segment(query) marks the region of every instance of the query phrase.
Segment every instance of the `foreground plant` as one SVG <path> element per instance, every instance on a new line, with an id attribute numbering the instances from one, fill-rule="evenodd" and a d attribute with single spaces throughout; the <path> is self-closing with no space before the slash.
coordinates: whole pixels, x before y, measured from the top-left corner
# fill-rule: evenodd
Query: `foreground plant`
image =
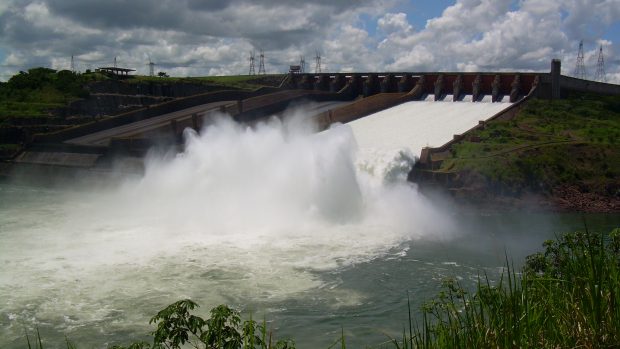
<path id="1" fill-rule="evenodd" d="M 204 319 L 191 313 L 194 308 L 198 307 L 198 304 L 188 299 L 175 302 L 168 306 L 151 319 L 149 323 L 157 323 L 157 328 L 153 333 L 153 344 L 142 342 L 133 343 L 127 347 L 115 346 L 111 349 L 158 349 L 162 348 L 171 349 L 179 349 L 187 344 L 195 348 L 220 349 L 295 349 L 294 341 L 289 340 L 280 340 L 272 344 L 271 333 L 267 332 L 265 322 L 259 324 L 250 318 L 242 323 L 239 312 L 224 305 L 213 308 L 208 319 Z"/>
<path id="2" fill-rule="evenodd" d="M 475 294 L 470 294 L 454 280 L 447 280 L 441 293 L 423 307 L 423 319 L 421 324 L 410 325 L 409 336 L 390 342 L 397 348 L 616 348 L 620 346 L 620 229 L 616 229 L 606 236 L 583 233 L 567 234 L 555 241 L 544 242 L 545 252 L 528 256 L 523 272 L 519 274 L 507 263 L 507 274 L 502 276 L 496 285 L 492 285 L 486 277 L 478 282 Z"/>

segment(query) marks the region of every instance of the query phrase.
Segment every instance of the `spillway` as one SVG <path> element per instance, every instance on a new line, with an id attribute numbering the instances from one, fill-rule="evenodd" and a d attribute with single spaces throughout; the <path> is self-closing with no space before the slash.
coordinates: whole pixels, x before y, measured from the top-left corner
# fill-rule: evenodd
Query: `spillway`
<path id="1" fill-rule="evenodd" d="M 349 123 L 353 130 L 356 140 L 361 151 L 367 151 L 396 152 L 405 147 L 418 156 L 423 147 L 438 147 L 451 140 L 455 134 L 459 134 L 477 125 L 479 121 L 487 119 L 510 106 L 510 103 L 482 103 L 414 101 L 399 105 Z"/>
<path id="2" fill-rule="evenodd" d="M 403 157 L 410 159 L 407 166 L 419 155 L 423 147 L 438 147 L 450 141 L 455 134 L 460 134 L 477 125 L 479 121 L 488 119 L 511 105 L 507 102 L 492 103 L 488 102 L 452 102 L 452 97 L 448 96 L 442 101 L 432 101 L 428 100 L 407 102 L 360 119 L 348 123 L 352 129 L 359 148 L 358 163 L 368 171 L 378 171 L 377 176 L 385 176 L 385 172 L 391 170 L 394 161 L 403 161 Z"/>

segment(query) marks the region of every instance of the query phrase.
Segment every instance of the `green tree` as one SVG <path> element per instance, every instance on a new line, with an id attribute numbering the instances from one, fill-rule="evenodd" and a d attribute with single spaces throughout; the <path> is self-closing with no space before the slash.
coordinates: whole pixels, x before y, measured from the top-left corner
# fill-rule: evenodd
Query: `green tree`
<path id="1" fill-rule="evenodd" d="M 158 326 L 153 333 L 153 345 L 143 342 L 136 342 L 127 347 L 116 346 L 112 349 L 178 349 L 187 344 L 195 348 L 216 349 L 295 349 L 294 342 L 289 340 L 281 340 L 271 346 L 271 334 L 268 339 L 265 323 L 259 324 L 251 319 L 242 322 L 239 312 L 225 305 L 220 305 L 212 309 L 208 320 L 192 314 L 192 310 L 198 307 L 198 304 L 188 299 L 175 302 L 159 312 L 150 321 Z"/>

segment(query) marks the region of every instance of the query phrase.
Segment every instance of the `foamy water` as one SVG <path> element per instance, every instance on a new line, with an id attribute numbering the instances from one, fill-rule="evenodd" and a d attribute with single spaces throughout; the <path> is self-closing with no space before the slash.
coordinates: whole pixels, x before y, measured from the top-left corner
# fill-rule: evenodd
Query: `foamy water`
<path id="1" fill-rule="evenodd" d="M 339 282 L 324 276 L 380 258 L 398 258 L 412 241 L 447 241 L 457 232 L 450 216 L 418 192 L 416 186 L 403 180 L 411 163 L 411 156 L 394 157 L 395 152 L 413 153 L 420 144 L 443 141 L 480 118 L 479 113 L 464 120 L 456 111 L 445 117 L 442 113 L 462 109 L 433 106 L 451 104 L 432 103 L 421 108 L 432 112 L 421 119 L 413 104 L 406 104 L 347 125 L 337 125 L 320 134 L 298 117 L 292 117 L 283 122 L 276 119 L 252 128 L 237 125 L 224 116 L 198 134 L 187 130 L 185 153 L 148 157 L 145 176 L 138 180 L 128 180 L 116 187 L 75 191 L 30 189 L 7 187 L 1 196 L 15 201 L 3 202 L 0 214 L 0 315 L 0 347 L 23 347 L 23 329 L 38 325 L 51 339 L 66 334 L 77 342 L 102 347 L 138 333 L 148 333 L 148 320 L 160 307 L 189 296 L 208 308 L 221 303 L 240 305 L 264 302 L 272 304 L 298 299 L 321 299 L 321 305 L 335 308 L 362 304 L 367 295 L 356 290 L 338 287 Z M 399 126 L 398 134 L 388 134 L 384 123 L 399 123 L 410 115 L 417 115 Z M 369 163 L 381 163 L 385 172 L 368 171 Z M 400 174 L 386 181 L 386 172 Z"/>

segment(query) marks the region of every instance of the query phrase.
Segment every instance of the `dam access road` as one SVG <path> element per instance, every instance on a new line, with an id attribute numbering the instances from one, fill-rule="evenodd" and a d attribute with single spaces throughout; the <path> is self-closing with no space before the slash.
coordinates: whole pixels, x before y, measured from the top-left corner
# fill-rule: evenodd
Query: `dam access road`
<path id="1" fill-rule="evenodd" d="M 180 122 L 191 122 L 194 114 L 203 116 L 206 113 L 218 110 L 222 106 L 236 102 L 234 101 L 220 101 L 205 104 L 161 115 L 120 126 L 115 127 L 67 140 L 66 143 L 70 144 L 83 145 L 108 146 L 112 138 L 128 138 L 156 136 L 162 133 L 162 129 L 169 127 L 171 121 Z"/>

